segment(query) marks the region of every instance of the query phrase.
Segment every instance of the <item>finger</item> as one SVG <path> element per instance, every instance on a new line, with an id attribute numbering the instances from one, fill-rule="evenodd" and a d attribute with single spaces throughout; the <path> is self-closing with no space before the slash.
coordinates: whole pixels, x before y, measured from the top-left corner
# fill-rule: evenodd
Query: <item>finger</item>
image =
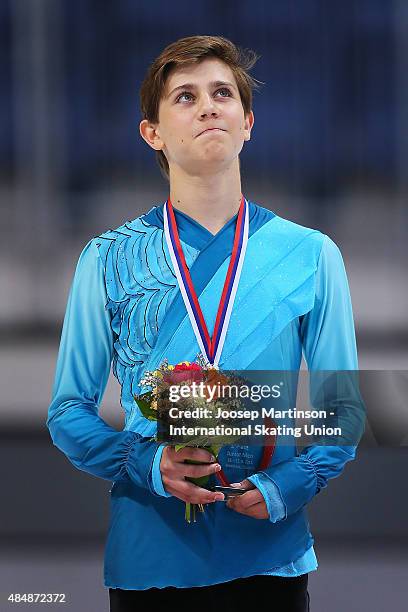
<path id="1" fill-rule="evenodd" d="M 256 488 L 249 491 L 239 496 L 233 498 L 233 503 L 237 508 L 242 509 L 248 508 L 258 503 L 265 501 L 262 495 L 259 490 Z"/>
<path id="2" fill-rule="evenodd" d="M 265 503 L 259 502 L 261 503 L 259 503 L 248 508 L 243 513 L 250 517 L 260 519 L 268 519 L 269 515 Z"/>
<path id="3" fill-rule="evenodd" d="M 224 494 L 220 492 L 212 492 L 187 481 L 176 481 L 172 483 L 171 488 L 174 494 L 185 502 L 194 503 L 212 503 L 216 501 L 224 501 Z"/>
<path id="4" fill-rule="evenodd" d="M 175 469 L 175 473 L 181 477 L 185 477 L 184 476 L 197 478 L 208 475 L 213 474 L 221 470 L 221 465 L 217 463 L 212 464 L 198 465 L 181 464 L 177 464 L 177 467 Z"/>
<path id="5" fill-rule="evenodd" d="M 255 487 L 251 481 L 250 481 L 246 479 L 241 482 L 237 483 L 231 483 L 231 485 L 229 486 L 240 488 L 248 489 L 248 490 L 256 488 Z"/>
<path id="6" fill-rule="evenodd" d="M 183 463 L 185 459 L 191 459 L 193 460 L 207 463 L 216 461 L 216 458 L 208 451 L 204 449 L 198 448 L 189 447 L 185 447 L 177 452 L 174 448 L 174 453 L 175 461 Z"/>
<path id="7" fill-rule="evenodd" d="M 240 513 L 253 518 L 264 519 L 269 518 L 269 514 L 267 510 L 265 502 L 260 502 L 247 508 L 239 509 L 234 507 L 230 508 Z M 227 506 L 230 507 L 232 506 Z"/>
<path id="8" fill-rule="evenodd" d="M 198 478 L 204 476 L 208 476 L 221 470 L 221 464 L 204 462 L 199 465 L 186 463 L 183 461 L 176 460 L 177 458 L 172 459 L 174 455 L 170 454 L 170 456 L 166 456 L 161 462 L 160 466 L 162 478 L 167 478 L 170 480 L 183 480 L 185 476 Z"/>

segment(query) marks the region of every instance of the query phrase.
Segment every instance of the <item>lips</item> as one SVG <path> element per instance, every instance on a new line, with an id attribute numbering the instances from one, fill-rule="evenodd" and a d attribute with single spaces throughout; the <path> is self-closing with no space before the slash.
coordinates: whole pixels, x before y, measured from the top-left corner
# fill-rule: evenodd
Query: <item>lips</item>
<path id="1" fill-rule="evenodd" d="M 199 136 L 208 132 L 213 131 L 226 131 L 220 128 L 208 128 L 202 132 L 197 136 Z"/>

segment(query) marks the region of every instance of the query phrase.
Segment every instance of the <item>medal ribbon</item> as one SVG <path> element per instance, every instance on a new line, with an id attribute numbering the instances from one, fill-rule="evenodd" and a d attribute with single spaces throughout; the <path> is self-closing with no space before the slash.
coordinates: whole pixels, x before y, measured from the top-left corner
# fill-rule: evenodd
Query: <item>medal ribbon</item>
<path id="1" fill-rule="evenodd" d="M 180 241 L 174 212 L 170 197 L 166 202 L 163 210 L 164 220 L 164 230 L 167 244 L 181 293 L 198 343 L 203 354 L 211 365 L 217 368 L 223 348 L 242 269 L 249 235 L 249 216 L 248 203 L 242 194 L 236 225 L 232 253 L 217 313 L 213 334 L 211 338 L 205 321 L 184 255 Z"/>
<path id="2" fill-rule="evenodd" d="M 217 313 L 212 338 L 210 336 L 186 262 L 180 241 L 174 212 L 170 197 L 166 202 L 163 209 L 164 223 L 164 230 L 166 241 L 178 283 L 195 336 L 202 353 L 213 367 L 217 368 L 223 348 L 245 256 L 249 232 L 249 216 L 248 203 L 242 194 L 237 220 L 232 252 Z M 275 436 L 267 436 L 269 444 L 264 446 L 260 465 L 258 471 L 265 469 L 269 465 L 275 449 Z M 215 476 L 223 486 L 228 486 L 229 482 L 224 472 L 220 470 Z M 267 419 L 268 427 L 272 423 L 271 419 Z"/>

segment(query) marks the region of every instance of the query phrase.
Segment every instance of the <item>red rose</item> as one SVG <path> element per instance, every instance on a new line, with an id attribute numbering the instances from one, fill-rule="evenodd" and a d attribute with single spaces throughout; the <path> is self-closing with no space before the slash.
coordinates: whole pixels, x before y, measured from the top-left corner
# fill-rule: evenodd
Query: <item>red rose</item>
<path id="1" fill-rule="evenodd" d="M 201 382 L 204 377 L 204 373 L 201 367 L 197 363 L 185 364 L 181 363 L 176 365 L 173 370 L 169 371 L 163 373 L 163 381 L 167 384 L 171 385 L 171 384 L 175 385 L 183 383 L 190 384 L 193 382 Z"/>
<path id="2" fill-rule="evenodd" d="M 174 371 L 178 371 L 183 370 L 183 371 L 190 370 L 200 371 L 201 373 L 202 369 L 199 364 L 193 362 L 188 365 L 186 364 L 181 363 L 176 365 L 174 369 Z"/>

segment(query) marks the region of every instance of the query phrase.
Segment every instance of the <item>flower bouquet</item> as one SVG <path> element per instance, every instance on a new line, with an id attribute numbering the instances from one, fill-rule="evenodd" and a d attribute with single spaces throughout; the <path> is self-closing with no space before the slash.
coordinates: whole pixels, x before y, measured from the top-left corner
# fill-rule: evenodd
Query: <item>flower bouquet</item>
<path id="1" fill-rule="evenodd" d="M 174 404 L 170 399 L 169 389 L 175 386 L 191 387 L 201 383 L 202 396 L 191 398 L 180 398 L 177 403 L 178 408 L 182 410 L 188 409 L 206 408 L 206 418 L 200 420 L 200 424 L 207 427 L 216 426 L 220 419 L 215 416 L 219 407 L 224 411 L 239 409 L 241 405 L 240 398 L 224 398 L 220 390 L 224 385 L 239 384 L 239 379 L 231 376 L 227 377 L 216 368 L 211 366 L 200 352 L 195 362 L 184 361 L 175 365 L 169 364 L 166 358 L 157 370 L 145 372 L 140 382 L 140 386 L 151 388 L 147 392 L 133 396 L 143 416 L 152 421 L 169 422 L 169 410 Z M 242 436 L 222 436 L 222 444 L 214 444 L 209 435 L 191 436 L 182 443 L 174 445 L 176 452 L 187 446 L 207 449 L 217 460 L 220 449 L 225 445 L 232 444 Z M 186 501 L 185 512 L 185 519 L 188 523 L 196 521 L 196 511 L 204 512 L 204 504 L 193 504 Z M 207 475 L 202 477 L 185 477 L 188 481 L 205 488 L 211 476 Z M 221 469 L 216 475 L 223 485 L 228 483 Z M 201 462 L 185 459 L 186 464 L 200 464 Z M 158 441 L 157 433 L 151 440 Z"/>

